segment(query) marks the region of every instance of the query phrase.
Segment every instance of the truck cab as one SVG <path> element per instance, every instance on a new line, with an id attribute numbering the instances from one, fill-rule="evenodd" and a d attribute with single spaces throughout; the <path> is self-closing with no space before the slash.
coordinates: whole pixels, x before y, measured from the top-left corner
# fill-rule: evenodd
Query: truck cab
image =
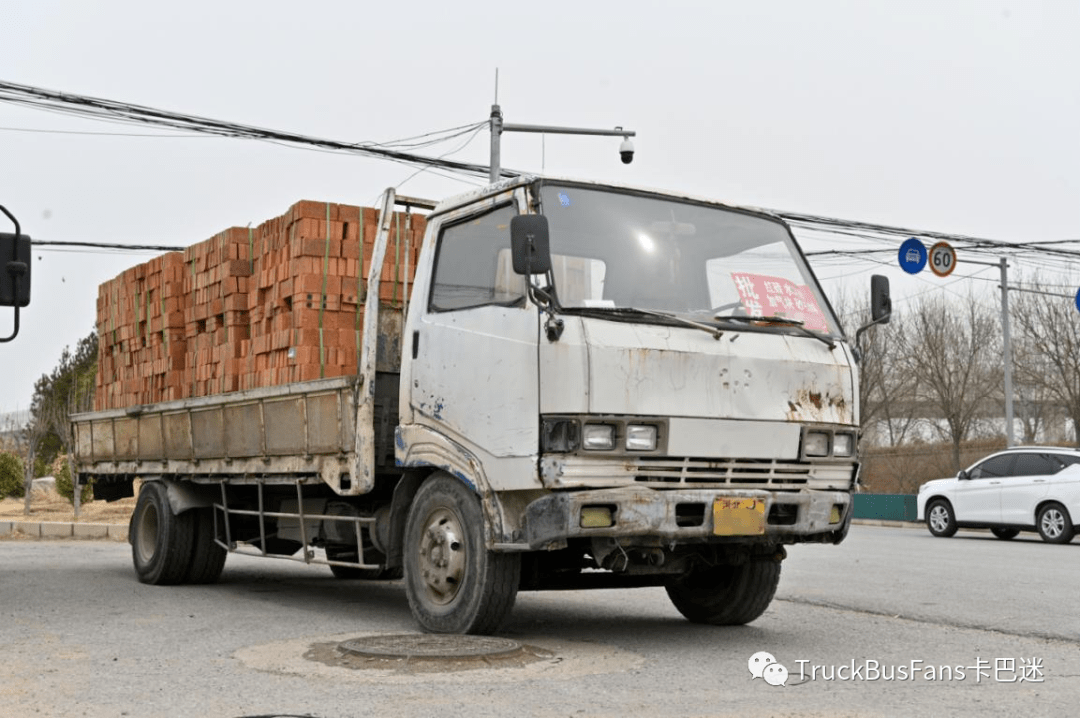
<path id="1" fill-rule="evenodd" d="M 665 585 L 683 614 L 709 622 L 746 622 L 761 613 L 775 590 L 784 543 L 842 541 L 851 519 L 851 497 L 857 477 L 857 366 L 833 311 L 786 224 L 777 217 L 691 197 L 565 180 L 521 177 L 443 203 L 430 215 L 405 328 L 396 459 L 409 472 L 431 472 L 474 495 L 483 514 L 483 550 L 522 564 L 524 588 L 600 585 Z M 446 557 L 433 546 L 404 562 L 411 594 L 446 600 L 464 580 L 437 565 Z M 756 588 L 751 599 L 701 595 L 735 577 Z M 438 534 L 447 516 L 437 511 L 413 530 Z M 437 615 L 442 603 L 420 608 Z"/>

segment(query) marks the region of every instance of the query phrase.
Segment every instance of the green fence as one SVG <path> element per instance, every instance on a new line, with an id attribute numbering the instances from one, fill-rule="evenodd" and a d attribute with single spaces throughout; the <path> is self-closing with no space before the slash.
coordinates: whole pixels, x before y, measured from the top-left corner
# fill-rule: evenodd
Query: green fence
<path id="1" fill-rule="evenodd" d="M 854 499 L 854 511 L 853 518 L 858 519 L 869 519 L 911 521 L 917 521 L 917 509 L 916 496 L 903 494 L 855 494 Z"/>

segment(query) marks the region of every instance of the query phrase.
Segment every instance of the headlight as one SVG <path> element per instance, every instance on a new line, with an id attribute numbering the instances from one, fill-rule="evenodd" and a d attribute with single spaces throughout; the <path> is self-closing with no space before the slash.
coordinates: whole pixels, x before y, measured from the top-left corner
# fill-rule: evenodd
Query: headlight
<path id="1" fill-rule="evenodd" d="M 853 434 L 841 433 L 836 433 L 833 439 L 833 455 L 837 457 L 850 457 L 854 455 L 854 438 Z"/>
<path id="2" fill-rule="evenodd" d="M 655 426 L 641 425 L 628 425 L 626 431 L 625 448 L 629 451 L 652 451 L 656 449 L 657 441 L 657 430 Z"/>
<path id="3" fill-rule="evenodd" d="M 806 432 L 804 439 L 804 453 L 806 456 L 819 457 L 824 457 L 829 455 L 829 435 L 824 432 Z"/>
<path id="4" fill-rule="evenodd" d="M 582 436 L 582 444 L 584 449 L 596 451 L 605 451 L 614 449 L 615 443 L 615 426 L 606 424 L 587 424 L 583 427 Z"/>

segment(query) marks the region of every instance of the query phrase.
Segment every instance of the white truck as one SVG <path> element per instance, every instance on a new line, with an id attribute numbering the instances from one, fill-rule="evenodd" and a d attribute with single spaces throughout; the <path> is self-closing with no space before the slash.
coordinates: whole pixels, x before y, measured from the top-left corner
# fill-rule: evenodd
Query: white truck
<path id="1" fill-rule="evenodd" d="M 526 176 L 505 180 L 431 206 L 414 284 L 404 311 L 378 310 L 380 270 L 396 196 L 387 190 L 371 265 L 359 375 L 76 415 L 72 422 L 78 480 L 106 500 L 139 494 L 129 530 L 138 579 L 151 584 L 215 582 L 229 550 L 328 565 L 338 578 L 403 578 L 409 603 L 418 624 L 432 632 L 489 633 L 499 629 L 521 590 L 663 586 L 677 609 L 692 622 L 741 625 L 760 616 L 775 594 L 786 545 L 803 542 L 840 543 L 848 532 L 857 477 L 858 401 L 856 356 L 788 226 L 775 215 L 681 195 L 584 182 Z M 888 319 L 888 285 L 875 280 L 872 301 L 875 323 Z"/>

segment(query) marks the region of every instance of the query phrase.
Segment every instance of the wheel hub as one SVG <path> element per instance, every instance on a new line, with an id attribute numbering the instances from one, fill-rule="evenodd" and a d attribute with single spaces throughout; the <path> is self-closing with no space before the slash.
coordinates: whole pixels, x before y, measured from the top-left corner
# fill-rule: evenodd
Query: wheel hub
<path id="1" fill-rule="evenodd" d="M 148 503 L 143 509 L 137 525 L 138 537 L 136 544 L 140 559 L 147 563 L 152 560 L 156 551 L 157 538 L 159 529 L 159 517 L 156 508 L 152 503 Z"/>
<path id="2" fill-rule="evenodd" d="M 1042 521 L 1042 526 L 1045 533 L 1052 538 L 1056 538 L 1061 535 L 1064 529 L 1064 519 L 1058 511 L 1050 510 L 1044 513 Z"/>
<path id="3" fill-rule="evenodd" d="M 931 510 L 930 519 L 931 523 L 934 529 L 938 531 L 944 531 L 947 525 L 947 518 L 944 510 L 940 506 L 936 506 Z"/>
<path id="4" fill-rule="evenodd" d="M 425 591 L 430 600 L 439 605 L 445 605 L 454 600 L 461 586 L 466 564 L 466 553 L 461 524 L 456 514 L 444 508 L 431 512 L 425 524 L 425 529 L 419 547 L 419 565 Z"/>

